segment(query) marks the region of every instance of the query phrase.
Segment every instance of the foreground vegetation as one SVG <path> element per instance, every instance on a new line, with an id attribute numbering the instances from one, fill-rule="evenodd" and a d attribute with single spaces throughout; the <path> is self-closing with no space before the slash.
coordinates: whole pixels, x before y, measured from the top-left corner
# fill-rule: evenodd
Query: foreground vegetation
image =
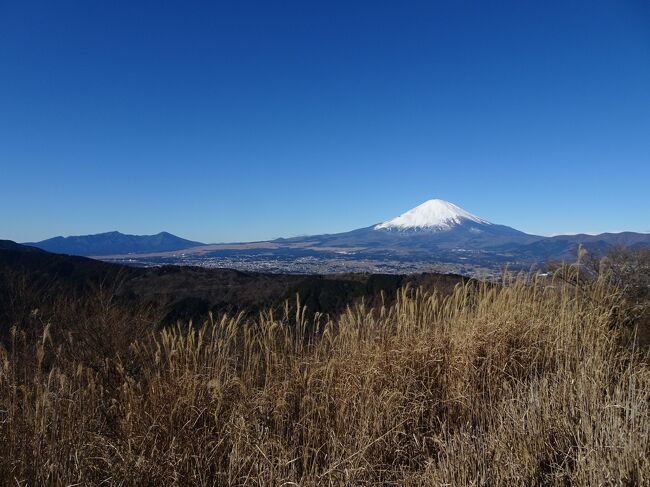
<path id="1" fill-rule="evenodd" d="M 519 278 L 499 286 L 471 283 L 459 284 L 451 295 L 445 297 L 405 288 L 391 305 L 369 307 L 360 302 L 334 319 L 308 316 L 288 304 L 284 313 L 263 312 L 255 319 L 242 316 L 210 318 L 200 326 L 183 325 L 150 332 L 146 320 L 124 315 L 100 295 L 95 316 L 69 316 L 67 323 L 54 321 L 41 310 L 31 310 L 30 325 L 16 324 L 0 353 L 0 478 L 12 485 L 547 485 L 650 485 L 650 369 L 647 349 L 638 345 L 626 295 L 606 274 L 585 280 L 576 269 L 566 268 L 551 282 Z M 38 324 L 37 336 L 29 333 Z"/>

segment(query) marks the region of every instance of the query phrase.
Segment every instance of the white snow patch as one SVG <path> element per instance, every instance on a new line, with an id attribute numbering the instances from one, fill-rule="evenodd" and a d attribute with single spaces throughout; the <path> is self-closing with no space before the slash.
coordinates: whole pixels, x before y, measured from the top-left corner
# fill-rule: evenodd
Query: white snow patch
<path id="1" fill-rule="evenodd" d="M 447 230 L 466 221 L 470 221 L 483 224 L 490 224 L 490 223 L 449 202 L 438 199 L 431 199 L 395 218 L 379 224 L 373 228 L 377 230 L 386 229 L 406 230 L 404 229 L 432 229 Z"/>

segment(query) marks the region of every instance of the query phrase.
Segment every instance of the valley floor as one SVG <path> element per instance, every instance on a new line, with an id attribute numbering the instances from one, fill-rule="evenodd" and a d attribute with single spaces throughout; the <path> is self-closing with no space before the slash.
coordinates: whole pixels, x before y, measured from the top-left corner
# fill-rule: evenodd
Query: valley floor
<path id="1" fill-rule="evenodd" d="M 144 267 L 152 267 L 164 265 L 196 266 L 212 269 L 235 269 L 240 271 L 303 275 L 353 273 L 390 274 L 400 275 L 418 273 L 431 273 L 456 274 L 479 278 L 500 276 L 507 264 L 499 262 L 481 264 L 469 262 L 465 263 L 460 259 L 456 262 L 446 262 L 433 259 L 411 260 L 392 258 L 384 258 L 380 259 L 368 257 L 364 258 L 338 255 L 334 257 L 320 255 L 283 257 L 271 254 L 258 254 L 252 255 L 241 253 L 240 254 L 203 256 L 199 255 L 141 256 L 136 255 L 113 257 L 98 257 L 103 261 L 125 265 Z M 510 264 L 510 268 L 530 269 L 532 264 Z"/>

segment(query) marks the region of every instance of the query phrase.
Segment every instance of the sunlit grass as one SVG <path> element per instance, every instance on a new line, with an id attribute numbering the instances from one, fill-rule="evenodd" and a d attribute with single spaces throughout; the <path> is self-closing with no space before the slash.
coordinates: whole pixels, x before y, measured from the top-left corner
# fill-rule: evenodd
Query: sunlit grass
<path id="1" fill-rule="evenodd" d="M 262 313 L 254 320 L 238 317 L 210 318 L 198 328 L 182 325 L 143 336 L 115 354 L 88 359 L 89 351 L 70 357 L 45 325 L 41 340 L 30 348 L 18 325 L 9 348 L 0 350 L 0 475 L 8 485 L 228 485 L 648 485 L 650 481 L 650 370 L 645 354 L 623 343 L 619 294 L 601 279 L 581 288 L 581 292 L 563 282 L 541 283 L 519 278 L 498 286 L 468 282 L 446 297 L 403 289 L 392 306 L 371 308 L 359 303 L 332 321 L 322 316 L 310 317 L 288 305 L 283 314 Z M 108 319 L 104 331 L 108 337 L 113 332 Z"/>

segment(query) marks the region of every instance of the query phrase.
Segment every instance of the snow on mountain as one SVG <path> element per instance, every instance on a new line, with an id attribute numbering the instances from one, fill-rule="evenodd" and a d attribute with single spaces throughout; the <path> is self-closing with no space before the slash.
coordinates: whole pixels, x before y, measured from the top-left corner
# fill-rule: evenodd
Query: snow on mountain
<path id="1" fill-rule="evenodd" d="M 415 230 L 419 229 L 434 230 L 448 230 L 455 226 L 468 222 L 490 225 L 490 222 L 484 220 L 449 202 L 438 199 L 431 199 L 391 220 L 379 224 L 374 227 L 375 230 Z"/>

